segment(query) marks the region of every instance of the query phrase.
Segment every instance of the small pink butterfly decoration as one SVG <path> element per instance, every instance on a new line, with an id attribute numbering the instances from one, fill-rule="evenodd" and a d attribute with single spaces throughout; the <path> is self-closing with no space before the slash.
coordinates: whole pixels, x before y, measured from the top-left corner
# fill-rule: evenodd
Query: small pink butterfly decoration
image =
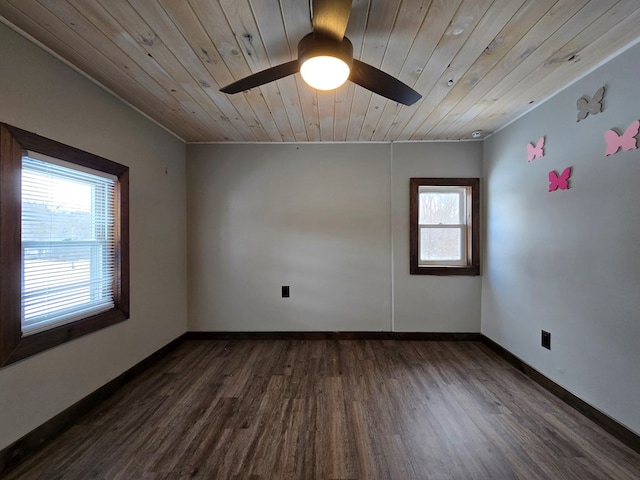
<path id="1" fill-rule="evenodd" d="M 530 162 L 536 158 L 540 158 L 544 156 L 544 149 L 543 151 L 545 140 L 544 136 L 540 138 L 535 146 L 529 142 L 527 145 L 527 161 Z"/>
<path id="2" fill-rule="evenodd" d="M 549 192 L 555 191 L 559 189 L 561 190 L 565 190 L 569 189 L 569 179 L 571 175 L 572 167 L 566 167 L 563 171 L 559 176 L 555 171 L 550 171 L 548 175 L 549 181 Z"/>
<path id="3" fill-rule="evenodd" d="M 618 152 L 620 148 L 625 151 L 637 149 L 637 143 L 636 136 L 640 129 L 640 121 L 636 120 L 629 125 L 622 135 L 618 135 L 617 131 L 611 130 L 605 131 L 606 148 L 605 152 L 607 156 L 612 155 Z"/>

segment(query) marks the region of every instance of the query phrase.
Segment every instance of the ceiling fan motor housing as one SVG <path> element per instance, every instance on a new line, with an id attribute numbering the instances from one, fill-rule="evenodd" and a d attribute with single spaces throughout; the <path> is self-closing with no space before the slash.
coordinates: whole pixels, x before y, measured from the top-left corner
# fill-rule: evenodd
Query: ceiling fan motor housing
<path id="1" fill-rule="evenodd" d="M 347 37 L 343 37 L 342 42 L 338 42 L 334 39 L 326 37 L 318 36 L 313 33 L 310 33 L 301 39 L 298 45 L 298 61 L 300 66 L 307 60 L 319 56 L 327 56 L 337 58 L 345 62 L 351 70 L 353 63 L 353 46 L 351 42 Z"/>

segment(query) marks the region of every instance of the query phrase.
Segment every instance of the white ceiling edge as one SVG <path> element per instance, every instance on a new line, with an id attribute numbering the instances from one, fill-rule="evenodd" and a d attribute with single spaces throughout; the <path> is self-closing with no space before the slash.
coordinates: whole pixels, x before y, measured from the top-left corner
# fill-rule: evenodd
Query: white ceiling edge
<path id="1" fill-rule="evenodd" d="M 458 140 L 405 140 L 383 141 L 296 141 L 284 141 L 280 142 L 272 141 L 219 141 L 185 142 L 189 145 L 275 145 L 330 145 L 347 145 L 384 144 L 384 145 L 397 144 L 426 143 L 449 143 L 472 142 L 482 142 L 484 139 L 460 139 Z"/>

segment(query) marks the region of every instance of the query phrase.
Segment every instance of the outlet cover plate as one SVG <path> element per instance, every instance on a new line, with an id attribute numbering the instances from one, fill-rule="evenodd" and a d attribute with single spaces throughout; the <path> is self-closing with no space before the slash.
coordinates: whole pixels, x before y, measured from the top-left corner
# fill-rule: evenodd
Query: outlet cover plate
<path id="1" fill-rule="evenodd" d="M 551 340 L 551 336 L 550 332 L 549 332 L 542 330 L 541 337 L 541 346 L 550 350 L 551 348 L 550 344 Z"/>

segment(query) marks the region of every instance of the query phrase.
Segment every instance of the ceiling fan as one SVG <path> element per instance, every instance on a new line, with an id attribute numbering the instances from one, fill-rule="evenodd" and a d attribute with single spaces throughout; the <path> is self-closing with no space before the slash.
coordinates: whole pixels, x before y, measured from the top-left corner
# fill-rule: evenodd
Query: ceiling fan
<path id="1" fill-rule="evenodd" d="M 405 105 L 411 105 L 418 101 L 422 96 L 406 84 L 377 68 L 353 58 L 353 47 L 351 41 L 344 35 L 349 18 L 352 0 L 312 0 L 312 21 L 313 31 L 302 38 L 298 44 L 298 59 L 261 71 L 225 86 L 219 90 L 229 94 L 238 93 L 285 77 L 300 72 L 305 82 L 314 88 L 322 90 L 333 90 L 348 80 L 384 97 Z"/>

